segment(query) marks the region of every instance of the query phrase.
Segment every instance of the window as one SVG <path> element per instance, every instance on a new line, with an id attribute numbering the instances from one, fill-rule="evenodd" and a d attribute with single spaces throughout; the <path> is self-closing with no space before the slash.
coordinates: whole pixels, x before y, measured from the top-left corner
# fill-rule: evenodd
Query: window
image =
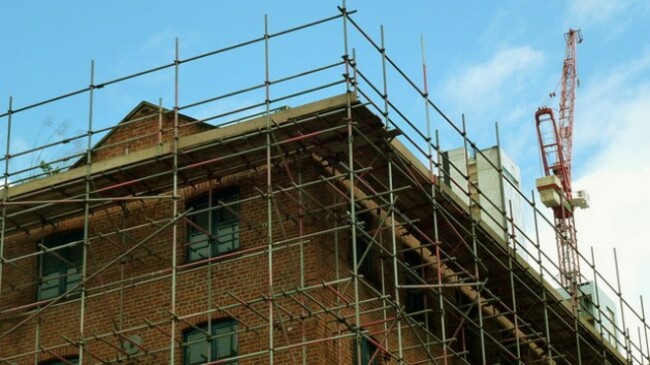
<path id="1" fill-rule="evenodd" d="M 356 264 L 359 275 L 363 275 L 366 280 L 373 282 L 377 279 L 375 275 L 375 254 L 371 246 L 371 239 L 368 232 L 371 231 L 372 225 L 372 215 L 368 211 L 357 213 L 356 223 L 357 221 L 356 247 L 357 260 Z M 350 262 L 352 265 L 352 259 L 353 255 L 350 251 Z"/>
<path id="2" fill-rule="evenodd" d="M 412 319 L 413 318 L 419 322 L 424 322 L 425 317 L 424 312 L 426 308 L 425 301 L 426 298 L 424 290 L 420 289 L 410 288 L 406 290 L 406 302 L 405 309 L 407 313 L 413 313 Z"/>
<path id="3" fill-rule="evenodd" d="M 594 317 L 596 310 L 595 310 L 593 298 L 591 294 L 582 294 L 579 298 L 579 303 L 580 317 L 584 319 L 593 326 L 595 326 L 596 320 Z"/>
<path id="4" fill-rule="evenodd" d="M 455 341 L 452 347 L 456 351 L 461 353 L 467 363 L 472 364 L 478 364 L 483 363 L 482 359 L 481 342 L 481 332 L 482 330 L 479 325 L 479 310 L 473 301 L 464 294 L 459 288 L 454 288 L 456 305 L 459 309 L 466 313 L 467 319 L 462 324 L 460 328 L 461 331 L 458 336 L 462 336 L 465 341 Z M 508 337 L 505 332 L 501 338 L 501 343 L 512 343 L 516 346 L 517 342 Z M 496 350 L 503 355 L 501 348 Z"/>
<path id="5" fill-rule="evenodd" d="M 357 347 L 355 342 L 354 350 L 355 358 L 353 363 L 357 365 L 380 365 L 381 353 L 377 351 L 377 346 L 373 342 L 366 338 L 362 337 L 360 346 L 361 354 L 360 359 L 361 363 L 358 362 L 359 360 L 356 355 Z"/>
<path id="6" fill-rule="evenodd" d="M 234 191 L 220 193 L 212 191 L 190 202 L 189 207 L 194 209 L 189 217 L 188 232 L 188 261 L 194 261 L 216 256 L 237 249 L 239 245 L 238 205 L 235 203 L 239 195 Z"/>
<path id="7" fill-rule="evenodd" d="M 422 288 L 407 288 L 405 292 L 405 309 L 407 313 L 415 313 L 411 317 L 419 322 L 425 322 L 425 315 L 424 311 L 427 309 L 426 302 L 426 291 Z M 405 283 L 408 285 L 417 285 L 422 284 L 420 277 L 423 267 L 423 262 L 419 253 L 411 249 L 404 251 L 405 264 L 407 267 L 407 271 L 405 274 Z"/>
<path id="8" fill-rule="evenodd" d="M 373 281 L 375 280 L 374 273 L 374 256 L 372 251 L 369 247 L 369 244 L 366 238 L 356 236 L 356 243 L 358 274 L 363 275 L 366 280 Z"/>
<path id="9" fill-rule="evenodd" d="M 604 325 L 607 335 L 608 340 L 614 347 L 618 348 L 616 333 L 616 326 L 615 311 L 607 305 L 606 307 L 606 317 L 604 321 Z"/>
<path id="10" fill-rule="evenodd" d="M 237 356 L 237 326 L 235 320 L 221 320 L 219 321 L 213 321 L 198 328 L 200 329 L 192 328 L 184 332 L 184 342 L 183 365 L 195 365 L 218 360 L 225 359 Z M 224 364 L 237 364 L 237 361 L 224 362 Z"/>
<path id="11" fill-rule="evenodd" d="M 69 356 L 64 358 L 66 360 L 65 361 L 58 359 L 56 359 L 40 363 L 42 365 L 61 365 L 78 364 L 78 357 L 76 356 Z"/>
<path id="12" fill-rule="evenodd" d="M 49 250 L 43 250 L 39 247 L 43 251 L 39 259 L 39 275 L 40 281 L 37 293 L 37 299 L 41 300 L 54 298 L 64 293 L 79 284 L 81 280 L 81 268 L 83 256 L 83 236 L 83 231 L 78 230 L 67 232 L 59 233 L 45 237 L 40 244 Z M 74 242 L 79 243 L 63 248 L 55 249 L 59 247 Z"/>

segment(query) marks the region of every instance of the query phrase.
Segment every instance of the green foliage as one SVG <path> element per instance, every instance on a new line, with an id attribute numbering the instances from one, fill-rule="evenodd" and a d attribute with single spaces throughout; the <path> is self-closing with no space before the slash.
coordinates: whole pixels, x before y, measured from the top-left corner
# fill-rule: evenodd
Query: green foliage
<path id="1" fill-rule="evenodd" d="M 42 160 L 41 161 L 39 165 L 39 166 L 42 171 L 42 175 L 49 176 L 57 174 L 60 172 L 60 169 L 54 167 L 50 164 Z"/>

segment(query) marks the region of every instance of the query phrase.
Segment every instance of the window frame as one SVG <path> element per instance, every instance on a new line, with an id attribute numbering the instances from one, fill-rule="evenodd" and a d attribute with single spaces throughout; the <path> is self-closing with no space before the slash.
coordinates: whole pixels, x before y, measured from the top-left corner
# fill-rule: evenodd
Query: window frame
<path id="1" fill-rule="evenodd" d="M 355 243 L 356 247 L 357 259 L 355 263 L 353 253 L 351 250 L 349 257 L 350 264 L 357 268 L 357 274 L 362 275 L 369 283 L 376 283 L 378 279 L 376 271 L 376 254 L 373 250 L 372 236 L 369 233 L 372 229 L 374 225 L 373 218 L 370 212 L 366 211 L 356 213 L 356 224 L 355 228 L 356 232 Z"/>
<path id="2" fill-rule="evenodd" d="M 84 235 L 83 229 L 72 229 L 47 235 L 42 237 L 37 244 L 37 250 L 41 252 L 38 258 L 37 274 L 39 281 L 36 290 L 36 300 L 40 301 L 53 299 L 59 297 L 81 282 L 81 271 L 83 263 Z M 45 281 L 57 283 L 44 288 Z M 56 293 L 44 295 L 47 290 L 56 290 Z M 58 248 L 74 242 L 77 243 L 68 247 Z M 48 251 L 42 250 L 41 245 L 46 247 Z"/>
<path id="3" fill-rule="evenodd" d="M 238 356 L 239 352 L 237 325 L 237 321 L 231 318 L 217 319 L 194 326 L 186 328 L 183 332 L 183 341 L 182 345 L 183 349 L 183 365 L 197 365 Z M 209 346 L 209 358 L 202 362 L 198 362 L 190 363 L 190 354 L 191 346 L 202 344 Z M 231 348 L 227 354 L 220 354 L 220 350 L 218 346 L 219 337 L 229 336 Z M 205 340 L 190 340 L 190 336 L 201 335 L 202 333 L 205 337 Z M 224 364 L 235 365 L 239 362 L 236 360 L 222 362 Z M 220 330 L 226 330 L 219 334 Z"/>
<path id="4" fill-rule="evenodd" d="M 186 262 L 196 262 L 216 257 L 240 249 L 239 191 L 238 187 L 221 190 L 212 190 L 196 196 L 186 201 L 186 209 L 195 209 L 187 217 L 189 221 L 186 227 Z M 208 227 L 203 227 L 197 220 L 204 220 Z M 220 241 L 220 237 L 230 235 L 230 239 Z M 222 233 L 224 229 L 230 230 L 230 232 Z M 202 237 L 195 241 L 193 237 Z"/>
<path id="5" fill-rule="evenodd" d="M 405 312 L 411 316 L 411 318 L 421 323 L 426 323 L 426 313 L 424 312 L 427 308 L 427 304 L 426 289 L 420 288 L 406 288 L 404 292 L 405 300 Z M 404 273 L 405 277 L 404 282 L 408 285 L 418 285 L 422 283 L 416 279 L 421 277 L 422 266 L 424 265 L 422 257 L 414 250 L 405 250 L 403 253 L 405 269 Z"/>
<path id="6" fill-rule="evenodd" d="M 372 250 L 371 243 L 364 237 L 358 235 L 356 238 L 357 262 L 353 264 L 357 265 L 357 273 L 363 276 L 367 281 L 372 282 L 376 281 L 375 267 L 374 263 L 375 259 L 374 254 Z"/>
<path id="7" fill-rule="evenodd" d="M 356 339 L 353 343 L 354 348 L 353 353 L 354 358 L 352 363 L 355 365 L 379 365 L 382 358 L 381 352 L 376 345 L 372 342 L 366 337 L 362 335 L 360 344 L 361 354 L 361 363 L 358 362 L 357 353 L 357 346 Z M 377 353 L 372 362 L 370 360 L 375 352 Z"/>
<path id="8" fill-rule="evenodd" d="M 41 362 L 39 362 L 39 365 L 68 365 L 68 364 L 61 360 L 57 358 L 52 359 Z M 77 355 L 73 355 L 69 356 L 66 356 L 62 357 L 63 359 L 69 363 L 73 364 L 77 364 L 79 363 L 79 359 Z"/>

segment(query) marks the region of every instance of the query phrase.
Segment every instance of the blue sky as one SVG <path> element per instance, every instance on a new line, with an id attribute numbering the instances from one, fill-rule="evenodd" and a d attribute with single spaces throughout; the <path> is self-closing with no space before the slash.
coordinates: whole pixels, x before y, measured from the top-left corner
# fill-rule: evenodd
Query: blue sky
<path id="1" fill-rule="evenodd" d="M 558 87 L 564 50 L 563 33 L 570 27 L 583 29 L 584 41 L 577 50 L 581 86 L 577 93 L 574 145 L 574 185 L 591 193 L 592 208 L 577 214 L 579 245 L 588 257 L 591 245 L 596 250 L 598 267 L 613 275 L 612 247 L 617 247 L 624 289 L 634 304 L 639 293 L 650 299 L 650 287 L 644 279 L 650 276 L 650 241 L 644 230 L 650 222 L 650 196 L 646 188 L 650 172 L 650 2 L 626 0 L 520 1 L 372 1 L 348 0 L 348 8 L 358 10 L 354 17 L 374 38 L 379 36 L 380 25 L 384 26 L 387 52 L 414 80 L 421 81 L 420 36 L 424 35 L 431 99 L 456 121 L 465 112 L 470 137 L 486 148 L 495 144 L 494 123 L 499 121 L 502 146 L 521 167 L 526 191 L 532 189 L 534 180 L 541 172 L 533 118 L 536 108 L 549 101 L 547 95 Z M 9 96 L 13 96 L 15 108 L 88 86 L 91 60 L 96 60 L 96 81 L 104 81 L 173 61 L 175 37 L 179 38 L 183 58 L 263 35 L 265 13 L 272 32 L 337 14 L 338 1 L 61 1 L 57 3 L 3 0 L 0 4 L 0 110 L 7 110 Z M 98 108 L 98 125 L 115 123 L 143 98 L 155 102 L 161 96 L 171 106 L 170 74 L 131 84 L 100 96 L 110 107 Z M 60 114 L 17 116 L 12 148 L 23 149 L 45 141 L 58 125 L 69 133 L 86 130 L 86 115 Z M 219 85 L 263 81 L 263 70 L 242 64 L 240 69 L 217 72 L 206 81 Z M 303 39 L 295 39 L 294 47 L 308 41 L 314 58 L 339 45 L 329 35 L 340 32 L 340 27 Z M 273 48 L 274 71 L 296 62 L 291 51 Z M 415 95 L 399 97 L 409 108 L 423 108 Z M 358 56 L 360 64 L 375 62 L 360 48 Z M 246 60 L 264 56 L 260 53 L 242 55 Z M 85 99 L 74 101 L 86 107 Z M 0 138 L 5 139 L 6 131 L 0 131 Z M 549 104 L 557 107 L 558 99 Z"/>

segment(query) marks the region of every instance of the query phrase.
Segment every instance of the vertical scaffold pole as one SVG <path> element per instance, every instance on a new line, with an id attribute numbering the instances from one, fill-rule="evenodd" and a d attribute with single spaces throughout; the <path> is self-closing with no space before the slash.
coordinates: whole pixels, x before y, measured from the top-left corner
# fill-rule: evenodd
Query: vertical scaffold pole
<path id="1" fill-rule="evenodd" d="M 354 141 L 353 124 L 351 106 L 351 89 L 349 88 L 350 80 L 349 72 L 345 72 L 348 86 L 346 111 L 347 129 L 348 159 L 348 179 L 350 183 L 350 189 L 348 197 L 349 201 L 350 221 L 350 227 L 353 274 L 354 306 L 354 325 L 356 353 L 358 363 L 361 363 L 361 317 L 359 289 L 359 261 L 358 259 L 360 254 L 357 249 L 357 234 L 356 229 L 357 225 L 355 195 L 354 152 Z"/>
<path id="2" fill-rule="evenodd" d="M 172 213 L 174 220 L 172 227 L 172 262 L 171 285 L 171 311 L 170 348 L 170 364 L 175 364 L 176 320 L 176 301 L 177 279 L 177 248 L 178 244 L 177 240 L 178 224 L 178 198 L 178 132 L 179 110 L 179 70 L 180 66 L 179 51 L 179 39 L 175 38 L 175 45 L 174 70 L 174 120 L 173 155 L 172 178 Z"/>
<path id="3" fill-rule="evenodd" d="M 544 271 L 541 245 L 540 244 L 540 239 L 539 224 L 537 214 L 535 195 L 534 191 L 531 191 L 531 199 L 533 211 L 533 217 L 535 233 L 535 247 L 537 251 L 537 262 L 539 266 L 540 279 L 539 281 L 542 294 L 542 298 L 544 313 L 544 330 L 546 345 L 546 361 L 547 365 L 552 365 L 552 349 L 550 331 L 548 312 L 547 293 L 544 282 Z"/>
<path id="4" fill-rule="evenodd" d="M 342 58 L 344 63 L 344 73 L 346 92 L 348 104 L 349 104 L 350 83 L 349 78 L 350 69 L 349 61 L 348 40 L 347 17 L 346 0 L 342 0 L 340 11 L 342 14 L 343 48 L 343 54 Z M 336 259 L 335 263 L 336 271 L 336 279 L 339 280 L 341 272 L 341 268 L 338 257 L 341 243 L 339 239 L 338 229 L 335 233 L 335 253 Z M 338 358 L 341 360 L 344 350 L 339 340 L 338 343 Z M 355 340 L 355 349 L 358 354 L 360 348 Z M 333 203 L 337 203 L 338 197 L 335 193 Z M 337 315 L 340 315 L 340 310 L 337 310 Z M 339 298 L 337 298 L 337 305 L 339 302 Z M 359 358 L 355 359 L 358 363 Z M 335 220 L 335 225 L 338 226 L 338 225 Z M 355 268 L 353 264 L 353 273 Z M 357 258 L 353 257 L 353 261 Z M 343 275 L 347 276 L 347 272 Z M 354 248 L 352 253 L 355 253 Z"/>
<path id="5" fill-rule="evenodd" d="M 595 258 L 593 246 L 590 248 L 591 256 L 591 265 L 593 272 L 593 282 L 594 288 L 593 292 L 595 297 L 595 306 L 598 312 L 598 323 L 600 324 L 598 330 L 601 336 L 601 339 L 605 337 L 605 332 L 603 324 L 602 317 L 602 310 L 600 304 L 600 300 L 598 286 L 598 274 L 597 274 Z"/>
<path id="6" fill-rule="evenodd" d="M 440 340 L 442 343 L 442 357 L 444 365 L 448 365 L 448 361 L 447 337 L 445 325 L 444 297 L 442 294 L 442 275 L 440 265 L 440 245 L 438 227 L 438 204 L 436 201 L 436 172 L 440 158 L 437 154 L 438 150 L 437 141 L 437 131 L 436 134 L 436 159 L 434 162 L 433 155 L 434 150 L 431 132 L 431 118 L 429 110 L 429 88 L 427 68 L 427 57 L 423 33 L 420 36 L 420 47 L 422 54 L 422 88 L 424 91 L 422 97 L 424 104 L 424 114 L 426 126 L 427 157 L 429 164 L 429 176 L 431 207 L 431 218 L 433 222 L 433 239 L 436 244 L 435 248 L 436 264 L 436 273 L 438 277 L 438 305 L 440 312 Z"/>
<path id="7" fill-rule="evenodd" d="M 573 312 L 574 316 L 574 329 L 575 333 L 576 349 L 578 360 L 578 365 L 582 365 L 582 360 L 580 340 L 580 332 L 579 334 L 580 326 L 579 320 L 581 311 L 580 309 L 579 300 L 577 290 L 572 296 L 573 300 L 572 301 L 572 307 L 574 308 Z"/>
<path id="8" fill-rule="evenodd" d="M 643 296 L 641 294 L 640 296 L 640 303 L 642 318 L 642 323 L 644 331 L 644 336 L 646 348 L 646 351 L 645 356 L 648 363 L 649 365 L 650 363 L 650 348 L 648 338 L 648 325 L 646 319 Z M 639 347 L 643 348 L 641 343 Z"/>
<path id="9" fill-rule="evenodd" d="M 302 167 L 303 157 L 302 150 L 299 149 L 297 159 L 297 183 L 301 188 L 297 190 L 298 196 L 299 213 L 298 222 L 298 236 L 301 237 L 304 235 L 304 218 L 305 212 L 304 205 L 303 188 L 302 190 L 303 182 Z M 306 320 L 304 319 L 301 322 L 301 329 L 302 347 L 301 345 L 302 364 L 307 365 L 307 345 L 306 347 L 307 335 Z M 305 263 L 304 242 L 301 241 L 299 246 L 300 264 L 300 288 L 305 288 Z M 308 314 L 305 310 L 305 308 L 301 308 L 301 318 L 306 318 Z M 305 305 L 304 297 L 301 297 L 301 302 Z"/>
<path id="10" fill-rule="evenodd" d="M 91 60 L 90 76 L 89 99 L 88 127 L 87 134 L 86 163 L 85 189 L 83 243 L 81 275 L 81 285 L 80 312 L 79 331 L 80 335 L 79 346 L 79 364 L 84 364 L 85 335 L 84 333 L 86 298 L 86 286 L 89 242 L 90 198 L 91 182 L 92 146 L 93 124 L 94 88 L 94 76 L 95 62 Z"/>
<path id="11" fill-rule="evenodd" d="M 13 98 L 9 96 L 7 116 L 7 133 L 3 179 L 2 186 L 2 219 L 0 223 L 0 296 L 2 293 L 2 288 L 4 265 L 4 247 L 5 241 L 6 219 L 6 203 L 8 202 L 9 174 L 10 149 L 11 137 L 12 110 Z"/>
<path id="12" fill-rule="evenodd" d="M 480 260 L 478 254 L 478 244 L 476 234 L 476 227 L 479 217 L 474 216 L 472 213 L 476 204 L 480 210 L 480 204 L 474 201 L 473 191 L 478 190 L 467 174 L 467 179 L 468 190 L 467 192 L 469 204 L 469 210 L 471 217 L 472 253 L 473 257 L 475 281 L 479 284 L 481 280 L 479 268 Z M 483 319 L 483 314 L 481 309 L 483 305 L 482 301 L 483 299 L 483 295 L 477 295 L 477 309 L 479 329 L 479 340 L 481 351 L 481 360 L 482 364 L 486 364 L 485 337 Z M 469 169 L 469 160 L 467 155 L 468 147 L 468 140 L 467 135 L 465 115 L 463 113 L 461 117 L 462 123 L 462 132 L 464 147 L 465 170 L 468 175 Z M 479 293 L 481 288 L 476 288 Z"/>
<path id="13" fill-rule="evenodd" d="M 273 365 L 274 361 L 274 307 L 273 270 L 273 243 L 272 224 L 273 202 L 272 179 L 271 140 L 270 93 L 269 51 L 269 42 L 270 38 L 268 30 L 268 15 L 265 14 L 264 21 L 264 38 L 265 60 L 265 96 L 266 130 L 266 155 L 267 173 L 266 186 L 267 216 L 268 270 L 268 275 L 269 297 L 268 301 L 269 321 L 269 364 Z"/>
<path id="14" fill-rule="evenodd" d="M 515 238 L 516 228 L 514 220 L 514 216 L 512 206 L 512 201 L 509 200 L 510 223 L 511 229 L 512 247 L 508 246 L 511 251 L 508 256 L 508 268 L 510 279 L 512 302 L 512 307 L 514 319 L 516 346 L 517 364 L 523 364 L 521 357 L 521 345 L 520 347 L 521 340 L 519 336 L 519 322 L 515 286 L 515 279 L 513 262 L 516 256 L 517 249 L 516 247 L 517 243 Z M 502 188 L 502 194 L 503 196 L 505 191 Z"/>
<path id="15" fill-rule="evenodd" d="M 513 319 L 515 330 L 516 359 L 518 364 L 522 364 L 521 357 L 521 349 L 520 344 L 521 340 L 519 334 L 519 321 L 517 307 L 513 261 L 516 256 L 517 249 L 516 232 L 516 228 L 514 224 L 514 218 L 511 201 L 508 199 L 508 207 L 506 207 L 506 201 L 505 190 L 506 184 L 501 153 L 500 134 L 498 121 L 495 125 L 497 155 L 496 167 L 499 174 L 500 200 L 500 207 L 501 223 L 504 235 L 503 239 L 508 243 L 510 237 L 512 240 L 512 246 L 507 244 L 509 252 L 508 255 L 508 267 L 511 289 L 511 298 Z M 508 221 L 513 228 L 509 231 Z M 508 220 L 508 210 L 511 215 Z"/>
<path id="16" fill-rule="evenodd" d="M 622 333 L 624 337 L 624 347 L 627 358 L 631 363 L 630 356 L 631 350 L 629 344 L 629 339 L 626 326 L 625 315 L 625 306 L 626 304 L 622 296 L 619 269 L 617 256 L 617 252 L 616 248 L 613 248 L 613 254 L 615 263 L 615 267 L 617 286 L 617 294 L 619 302 L 621 317 Z"/>
<path id="17" fill-rule="evenodd" d="M 398 251 L 396 239 L 395 224 L 395 201 L 393 177 L 393 152 L 391 148 L 388 153 L 388 171 L 389 185 L 388 183 L 391 224 L 391 238 L 393 262 L 395 297 L 395 302 L 399 311 L 402 311 L 402 305 L 400 300 L 399 291 L 398 258 Z M 390 131 L 392 126 L 389 117 L 389 108 L 387 84 L 386 57 L 384 29 L 383 24 L 380 28 L 382 65 L 383 85 L 383 93 L 384 109 L 382 114 L 387 131 Z M 398 360 L 400 364 L 403 362 L 404 354 L 403 356 L 401 314 L 396 317 L 397 338 L 398 354 Z"/>
<path id="18" fill-rule="evenodd" d="M 436 266 L 436 273 L 437 285 L 439 286 L 438 293 L 438 300 L 440 324 L 440 336 L 443 346 L 443 361 L 444 365 L 448 365 L 449 350 L 447 342 L 446 329 L 446 319 L 444 303 L 442 272 L 442 264 L 441 260 L 442 256 L 440 245 L 440 238 L 438 222 L 439 207 L 436 200 L 437 191 L 441 187 L 432 186 L 433 216 L 433 221 L 434 237 L 436 244 L 435 248 Z M 440 174 L 440 162 L 441 158 L 440 153 L 440 148 L 439 133 L 437 129 L 435 132 L 435 148 L 437 160 L 436 166 L 439 174 Z M 427 97 L 426 107 L 428 108 L 428 99 Z"/>
<path id="19" fill-rule="evenodd" d="M 350 65 L 351 61 L 349 56 L 347 26 L 347 16 L 346 1 L 343 0 L 341 10 L 343 14 L 344 52 L 343 58 L 345 65 L 346 105 L 347 138 L 348 150 L 348 179 L 350 183 L 349 194 L 350 231 L 351 241 L 353 286 L 354 296 L 354 343 L 356 358 L 356 363 L 361 363 L 361 323 L 359 295 L 358 260 L 356 229 L 357 220 L 356 217 L 355 194 L 355 183 L 353 150 L 353 129 L 351 103 L 352 91 Z"/>
<path id="20" fill-rule="evenodd" d="M 644 358 L 643 360 L 644 355 L 643 351 L 642 342 L 641 330 L 640 327 L 637 326 L 637 338 L 639 346 L 638 353 L 639 351 L 640 360 L 640 364 L 643 365 L 644 363 Z"/>
<path id="21" fill-rule="evenodd" d="M 506 207 L 505 188 L 506 184 L 505 181 L 505 177 L 503 173 L 503 166 L 501 153 L 500 136 L 499 127 L 498 122 L 495 122 L 495 131 L 496 137 L 497 155 L 496 153 L 497 159 L 496 164 L 499 175 L 499 186 L 501 191 L 500 198 L 500 209 L 499 213 L 501 216 L 501 222 L 496 223 L 502 225 L 502 229 L 504 233 L 504 240 L 507 241 L 508 239 L 508 216 Z M 515 251 L 517 246 L 512 246 L 515 247 Z"/>
<path id="22" fill-rule="evenodd" d="M 435 244 L 434 250 L 439 251 L 439 240 L 437 218 L 436 185 L 436 173 L 434 167 L 437 167 L 438 158 L 434 162 L 433 153 L 430 113 L 428 102 L 428 77 L 426 59 L 426 50 L 424 36 L 422 34 L 420 38 L 423 85 L 423 93 L 422 95 L 425 114 L 426 137 L 429 180 L 430 188 L 430 196 L 432 207 L 433 237 Z M 443 364 L 448 365 L 448 351 L 446 341 L 444 318 L 444 311 L 441 305 L 440 310 L 441 325 L 440 323 L 441 333 L 441 338 L 443 354 Z M 443 299 L 442 294 L 442 287 L 439 286 L 438 291 L 439 295 L 439 299 Z M 427 343 L 430 343 L 429 334 L 427 331 Z M 425 305 L 428 303 L 425 296 Z M 428 324 L 428 317 L 426 317 L 427 322 Z"/>

